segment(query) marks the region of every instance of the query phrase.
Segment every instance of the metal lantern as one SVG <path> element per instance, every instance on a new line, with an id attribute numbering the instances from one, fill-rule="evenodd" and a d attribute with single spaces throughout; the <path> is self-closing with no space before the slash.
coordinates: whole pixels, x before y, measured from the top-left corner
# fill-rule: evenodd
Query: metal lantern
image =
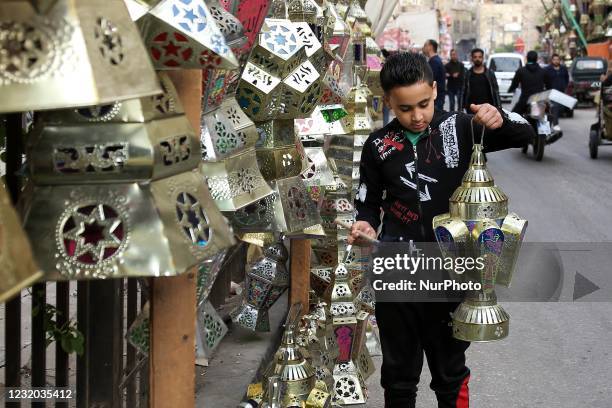
<path id="1" fill-rule="evenodd" d="M 213 285 L 220 271 L 226 256 L 228 250 L 223 250 L 198 265 L 198 268 L 196 284 L 196 300 L 198 307 L 207 300 Z"/>
<path id="2" fill-rule="evenodd" d="M 0 266 L 2 273 L 2 279 L 0 279 L 0 302 L 5 302 L 20 293 L 21 290 L 30 286 L 42 277 L 42 275 L 34 261 L 31 247 L 25 235 L 18 217 L 10 202 L 9 197 L 3 185 L 0 185 Z"/>
<path id="3" fill-rule="evenodd" d="M 38 185 L 109 183 L 155 180 L 191 170 L 197 166 L 201 159 L 199 140 L 185 115 L 172 116 L 144 122 L 126 122 L 122 123 L 110 122 L 89 123 L 67 122 L 60 124 L 46 123 L 43 117 L 34 129 L 28 141 L 27 152 L 31 178 Z M 138 117 L 147 116 L 138 111 Z"/>
<path id="4" fill-rule="evenodd" d="M 277 205 L 276 230 L 291 233 L 298 232 L 321 223 L 321 219 L 318 211 L 300 177 L 298 176 L 283 179 L 275 180 L 273 186 L 280 199 Z"/>
<path id="5" fill-rule="evenodd" d="M 274 180 L 285 178 L 299 176 L 303 170 L 303 159 L 296 145 L 291 146 L 270 148 L 257 148 L 257 159 L 260 170 L 265 180 L 270 182 Z"/>
<path id="6" fill-rule="evenodd" d="M 223 35 L 203 0 L 180 1 L 168 0 L 155 0 L 144 3 L 133 0 L 128 0 L 137 3 L 142 10 L 132 11 L 132 16 L 139 27 L 145 44 L 156 69 L 167 69 L 190 68 L 194 69 L 219 68 L 234 69 L 238 68 L 238 61 L 228 45 Z M 133 6 L 133 10 L 139 7 Z"/>
<path id="7" fill-rule="evenodd" d="M 196 170 L 144 184 L 135 183 L 62 185 L 52 186 L 30 186 L 22 197 L 25 213 L 24 228 L 32 239 L 34 252 L 48 279 L 57 280 L 149 276 L 170 276 L 179 274 L 234 243 L 232 234 L 225 219 L 214 205 Z"/>
<path id="8" fill-rule="evenodd" d="M 482 291 L 468 291 L 464 300 L 453 314 L 453 337 L 463 340 L 479 342 L 499 340 L 507 336 L 509 328 L 509 314 L 497 303 L 494 286 L 497 283 L 509 286 L 528 221 L 519 218 L 515 213 L 508 213 L 508 198 L 496 185 L 486 166 L 481 144 L 474 144 L 470 166 L 463 178 L 462 184 L 454 193 L 449 201 L 449 213 L 440 215 L 434 218 L 433 225 L 437 240 L 444 255 L 453 257 L 458 256 L 484 257 L 485 267 L 480 270 L 476 269 L 472 273 L 466 272 L 466 278 L 482 283 Z"/>
<path id="9" fill-rule="evenodd" d="M 278 299 L 287 288 L 289 284 L 289 273 L 286 268 L 285 264 L 288 258 L 288 252 L 281 240 L 266 248 L 263 257 L 250 266 L 246 274 L 245 283 L 244 299 L 240 307 L 231 314 L 234 322 L 248 329 L 255 331 L 270 331 L 269 325 L 268 310 Z"/>
<path id="10" fill-rule="evenodd" d="M 296 142 L 296 138 L 294 126 L 294 121 L 290 119 L 275 119 L 256 123 L 257 128 L 260 138 L 257 144 L 258 147 L 268 148 L 288 146 L 295 145 Z"/>
<path id="11" fill-rule="evenodd" d="M 326 69 L 328 64 L 334 58 L 330 50 L 325 48 L 310 26 L 307 22 L 295 22 L 296 29 L 300 39 L 304 45 L 307 57 L 312 63 L 314 65 L 318 72 L 322 72 Z"/>
<path id="12" fill-rule="evenodd" d="M 200 167 L 201 172 L 207 182 L 212 196 L 218 208 L 222 211 L 234 211 L 259 200 L 269 195 L 272 191 L 270 187 L 263 178 L 258 167 L 254 148 L 247 148 L 241 152 L 231 156 L 219 162 L 203 162 Z"/>
<path id="13" fill-rule="evenodd" d="M 301 42 L 295 25 L 290 20 L 282 19 L 266 18 L 258 35 L 258 39 L 250 55 L 249 61 L 264 70 L 270 74 L 281 78 L 285 77 L 306 60 L 306 51 Z"/>
<path id="14" fill-rule="evenodd" d="M 237 92 L 237 99 L 241 107 L 252 120 L 259 121 L 269 119 L 276 110 L 278 102 L 277 101 L 278 96 L 281 91 L 281 79 L 273 75 L 250 62 L 248 62 L 242 74 Z"/>
<path id="15" fill-rule="evenodd" d="M 99 104 L 156 94 L 160 92 L 153 70 L 138 33 L 122 0 L 60 0 L 44 3 L 21 0 L 0 1 L 0 92 L 4 96 L 0 102 L 0 112 L 11 112 L 52 109 Z"/>
<path id="16" fill-rule="evenodd" d="M 217 26 L 224 37 L 227 45 L 229 47 L 233 50 L 237 50 L 243 47 L 247 40 L 243 26 L 237 18 L 229 12 L 220 4 L 218 0 L 204 0 L 209 9 L 211 15 Z"/>
<path id="17" fill-rule="evenodd" d="M 328 163 L 327 157 L 322 147 L 309 147 L 304 149 L 306 157 L 306 170 L 302 172 L 301 176 L 306 186 L 321 186 L 325 187 L 334 185 L 334 178 Z"/>
<path id="18" fill-rule="evenodd" d="M 340 263 L 335 270 L 335 279 L 332 290 L 331 297 L 331 313 L 333 317 L 333 328 L 337 343 L 339 347 L 339 355 L 336 362 L 347 362 L 351 360 L 356 336 L 357 323 L 356 314 L 357 310 L 349 284 L 348 279 L 348 271 L 344 264 Z"/>
<path id="19" fill-rule="evenodd" d="M 327 24 L 324 30 L 325 41 L 329 44 L 336 56 L 343 59 L 346 53 L 350 41 L 351 29 L 340 14 L 337 6 L 328 1 L 327 10 L 331 17 L 327 20 Z"/>
<path id="20" fill-rule="evenodd" d="M 352 361 L 337 364 L 333 372 L 334 379 L 333 402 L 342 405 L 348 405 L 365 404 L 367 396 L 366 394 L 367 390 L 365 385 L 365 381 L 361 374 Z"/>
<path id="21" fill-rule="evenodd" d="M 214 351 L 228 332 L 228 328 L 211 303 L 207 301 L 203 303 L 199 306 L 197 311 L 196 334 L 196 358 L 200 358 L 209 359 Z"/>
<path id="22" fill-rule="evenodd" d="M 234 231 L 239 235 L 260 232 L 270 232 L 274 231 L 276 204 L 278 200 L 278 196 L 276 192 L 271 192 L 269 195 L 237 210 L 232 212 L 226 212 L 225 214 L 229 219 Z"/>
<path id="23" fill-rule="evenodd" d="M 288 75 L 282 82 L 282 86 L 276 113 L 276 118 L 299 118 L 308 117 L 313 111 L 316 105 L 318 104 L 322 94 L 322 88 L 321 77 L 316 67 L 308 60 L 300 65 Z"/>
<path id="24" fill-rule="evenodd" d="M 208 114 L 203 115 L 202 120 L 202 127 L 201 142 L 203 153 L 203 159 L 209 161 L 215 161 L 223 159 L 249 147 L 254 147 L 259 137 L 255 125 L 242 110 L 233 96 L 225 100 L 218 109 Z"/>
<path id="25" fill-rule="evenodd" d="M 295 401 L 298 403 L 297 407 L 302 407 L 301 402 L 306 401 L 314 388 L 316 380 L 315 375 L 315 371 L 310 362 L 305 359 L 296 341 L 294 332 L 295 326 L 290 324 L 284 332 L 281 344 L 272 361 L 263 374 L 265 386 L 270 383 L 271 378 L 277 378 L 280 383 L 280 394 L 279 399 L 283 407 L 296 406 L 291 404 Z M 264 393 L 264 399 L 270 396 Z"/>

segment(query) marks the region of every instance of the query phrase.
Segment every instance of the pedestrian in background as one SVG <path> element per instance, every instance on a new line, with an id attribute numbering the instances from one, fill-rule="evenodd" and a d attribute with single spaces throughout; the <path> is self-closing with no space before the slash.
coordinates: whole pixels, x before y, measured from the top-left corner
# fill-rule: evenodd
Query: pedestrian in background
<path id="1" fill-rule="evenodd" d="M 450 60 L 445 66 L 447 78 L 447 92 L 449 99 L 449 107 L 450 111 L 453 111 L 461 109 L 461 94 L 465 69 L 465 68 L 462 62 L 458 60 L 458 56 L 456 50 L 452 49 L 450 53 Z"/>
<path id="2" fill-rule="evenodd" d="M 501 109 L 501 103 L 497 81 L 494 72 L 486 68 L 484 64 L 484 51 L 479 48 L 474 48 L 471 52 L 472 67 L 466 72 L 463 83 L 462 92 L 462 107 L 468 111 L 471 104 L 477 105 L 487 103 Z"/>
<path id="3" fill-rule="evenodd" d="M 437 94 L 434 104 L 436 110 L 443 110 L 444 106 L 446 91 L 446 73 L 443 62 L 437 53 L 438 49 L 438 43 L 432 39 L 428 39 L 423 46 L 423 53 L 428 59 L 429 64 L 433 73 L 433 77 L 436 84 Z"/>
<path id="4" fill-rule="evenodd" d="M 512 111 L 521 114 L 526 113 L 528 104 L 527 101 L 530 96 L 551 88 L 549 78 L 545 73 L 544 69 L 538 64 L 538 56 L 537 52 L 532 50 L 527 53 L 527 64 L 517 70 L 508 91 L 509 93 L 513 93 L 520 85 L 521 89 L 521 94 L 519 99 Z"/>
<path id="5" fill-rule="evenodd" d="M 545 68 L 545 73 L 552 89 L 565 93 L 569 83 L 569 74 L 567 69 L 561 62 L 560 56 L 556 53 L 551 56 L 551 64 Z M 552 119 L 553 125 L 558 125 L 558 123 L 561 107 L 558 103 L 552 101 L 551 106 Z"/>

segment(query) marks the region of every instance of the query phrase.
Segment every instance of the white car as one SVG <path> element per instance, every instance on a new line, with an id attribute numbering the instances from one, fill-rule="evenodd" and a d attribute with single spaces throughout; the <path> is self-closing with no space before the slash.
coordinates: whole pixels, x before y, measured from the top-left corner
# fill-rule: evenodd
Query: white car
<path id="1" fill-rule="evenodd" d="M 489 56 L 487 60 L 486 66 L 494 72 L 497 80 L 500 96 L 503 101 L 507 101 L 512 99 L 512 95 L 508 91 L 515 74 L 515 72 L 525 64 L 524 58 L 521 54 L 515 53 L 494 53 Z"/>

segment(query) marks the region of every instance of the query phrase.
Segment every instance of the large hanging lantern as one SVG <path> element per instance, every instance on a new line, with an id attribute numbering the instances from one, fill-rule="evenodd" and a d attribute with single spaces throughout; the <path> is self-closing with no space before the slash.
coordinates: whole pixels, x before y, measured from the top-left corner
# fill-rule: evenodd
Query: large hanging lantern
<path id="1" fill-rule="evenodd" d="M 226 220 L 215 206 L 196 168 L 200 160 L 200 148 L 197 137 L 176 101 L 176 92 L 171 83 L 165 83 L 163 96 L 111 105 L 42 114 L 29 140 L 27 152 L 31 183 L 22 196 L 26 231 L 32 237 L 36 255 L 48 278 L 53 280 L 149 276 L 170 276 L 182 273 L 235 242 Z M 62 122 L 62 118 L 76 119 Z"/>
<path id="2" fill-rule="evenodd" d="M 509 329 L 509 314 L 497 303 L 494 287 L 496 283 L 509 286 L 520 248 L 527 225 L 527 221 L 520 218 L 515 213 L 508 213 L 508 198 L 495 184 L 491 175 L 486 167 L 481 144 L 474 144 L 470 166 L 463 178 L 462 184 L 453 194 L 449 201 L 449 213 L 440 215 L 434 218 L 433 225 L 437 240 L 444 256 L 455 257 L 459 256 L 484 257 L 486 266 L 481 270 L 466 273 L 466 279 L 481 283 L 482 290 L 467 292 L 466 297 L 453 314 L 453 336 L 461 340 L 478 342 L 499 340 L 507 336 Z"/>
<path id="3" fill-rule="evenodd" d="M 245 279 L 245 296 L 241 305 L 231 315 L 234 322 L 248 329 L 255 331 L 270 331 L 269 323 L 268 310 L 280 297 L 289 285 L 289 273 L 286 268 L 285 264 L 288 258 L 288 252 L 281 240 L 266 248 L 262 257 L 249 267 Z"/>
<path id="4" fill-rule="evenodd" d="M 60 0 L 52 2 L 36 2 L 21 0 L 0 1 L 0 92 L 4 96 L 0 102 L 0 112 L 9 112 L 52 109 L 108 103 L 113 101 L 152 95 L 160 92 L 153 70 L 135 27 L 122 0 Z"/>
<path id="5" fill-rule="evenodd" d="M 136 4 L 131 5 L 132 17 L 140 28 L 144 42 L 156 69 L 167 69 L 190 68 L 195 69 L 218 68 L 234 69 L 238 68 L 238 61 L 228 45 L 223 35 L 203 0 L 182 1 L 166 0 L 156 0 L 144 2 L 137 0 L 128 0 Z"/>
<path id="6" fill-rule="evenodd" d="M 2 279 L 0 279 L 0 302 L 5 302 L 18 294 L 23 289 L 30 286 L 42 277 L 42 273 L 35 264 L 30 244 L 27 239 L 24 233 L 17 215 L 11 204 L 7 193 L 3 185 L 0 188 L 0 266 L 2 273 Z"/>

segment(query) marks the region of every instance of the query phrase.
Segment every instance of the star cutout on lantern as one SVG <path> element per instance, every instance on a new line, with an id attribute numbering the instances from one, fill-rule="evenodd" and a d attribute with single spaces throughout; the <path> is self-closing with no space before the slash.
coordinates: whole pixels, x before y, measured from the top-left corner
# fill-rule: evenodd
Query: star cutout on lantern
<path id="1" fill-rule="evenodd" d="M 62 234 L 64 241 L 75 243 L 73 249 L 69 250 L 69 254 L 73 259 L 82 260 L 84 256 L 89 259 L 84 263 L 89 263 L 96 264 L 111 256 L 116 253 L 123 240 L 115 234 L 122 223 L 121 219 L 106 215 L 104 204 L 98 204 L 94 206 L 85 207 L 85 209 L 91 208 L 87 213 L 82 212 L 83 208 L 77 209 L 71 214 L 71 218 L 75 226 Z"/>
<path id="2" fill-rule="evenodd" d="M 277 44 L 282 46 L 286 44 L 287 40 L 285 36 L 281 34 L 277 34 L 275 37 L 275 41 Z"/>
<path id="3" fill-rule="evenodd" d="M 180 47 L 175 45 L 172 41 L 169 41 L 167 45 L 163 46 L 166 52 L 166 55 L 173 55 L 178 57 L 178 52 L 180 49 Z"/>
<path id="4" fill-rule="evenodd" d="M 187 193 L 181 193 L 177 199 L 176 208 L 179 219 L 179 224 L 194 244 L 204 246 L 208 244 L 209 238 L 209 225 L 202 208 L 201 205 L 196 198 Z"/>
<path id="5" fill-rule="evenodd" d="M 184 9 L 184 18 L 190 20 L 191 23 L 193 24 L 196 19 L 198 19 L 198 16 L 194 13 L 192 9 Z"/>

